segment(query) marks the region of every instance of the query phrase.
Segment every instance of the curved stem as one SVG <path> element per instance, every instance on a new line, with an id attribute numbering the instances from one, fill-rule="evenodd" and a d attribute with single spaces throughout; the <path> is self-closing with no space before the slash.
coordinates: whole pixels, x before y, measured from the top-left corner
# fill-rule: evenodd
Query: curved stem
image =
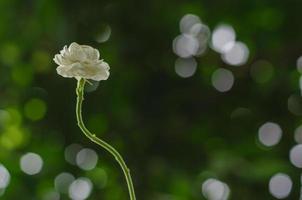
<path id="1" fill-rule="evenodd" d="M 119 164 L 123 171 L 128 187 L 129 192 L 130 200 L 136 200 L 133 184 L 129 169 L 128 168 L 121 155 L 110 145 L 104 141 L 100 139 L 94 134 L 93 134 L 86 128 L 82 118 L 82 103 L 84 99 L 84 93 L 85 79 L 79 79 L 78 82 L 76 92 L 77 96 L 76 113 L 77 121 L 78 125 L 81 130 L 85 135 L 87 137 L 93 142 L 102 147 L 115 157 L 115 158 Z"/>

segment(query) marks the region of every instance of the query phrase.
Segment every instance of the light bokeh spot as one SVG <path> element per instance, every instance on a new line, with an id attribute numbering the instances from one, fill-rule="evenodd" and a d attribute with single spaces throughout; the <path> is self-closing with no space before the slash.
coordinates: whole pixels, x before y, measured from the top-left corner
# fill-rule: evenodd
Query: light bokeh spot
<path id="1" fill-rule="evenodd" d="M 106 187 L 106 186 L 108 182 L 108 175 L 105 169 L 101 168 L 96 168 L 92 171 L 91 172 L 91 178 L 93 182 L 96 186 L 97 187 L 101 189 L 102 188 Z"/>
<path id="2" fill-rule="evenodd" d="M 72 174 L 65 172 L 63 172 L 61 173 L 55 177 L 54 184 L 56 191 L 67 194 L 68 192 L 69 187 L 71 183 L 75 180 L 74 176 Z"/>
<path id="3" fill-rule="evenodd" d="M 302 72 L 302 56 L 300 56 L 297 60 L 296 66 L 297 64 L 297 69 L 301 74 Z"/>
<path id="4" fill-rule="evenodd" d="M 278 199 L 283 199 L 288 197 L 292 189 L 292 185 L 293 185 L 291 178 L 286 174 L 282 173 L 278 173 L 271 177 L 271 178 L 269 182 L 269 190 L 272 196 L 273 196 Z"/>
<path id="5" fill-rule="evenodd" d="M 11 177 L 9 172 L 5 166 L 1 164 L 0 165 L 0 189 L 4 189 L 9 185 Z"/>
<path id="6" fill-rule="evenodd" d="M 85 92 L 89 92 L 87 93 L 92 92 L 96 90 L 97 90 L 98 86 L 99 88 L 99 83 L 101 82 L 98 81 L 90 80 L 88 81 L 92 84 L 86 84 L 85 87 Z"/>
<path id="7" fill-rule="evenodd" d="M 187 14 L 185 15 L 181 18 L 179 25 L 180 29 L 180 31 L 183 33 L 189 33 L 189 32 L 194 25 L 196 24 L 200 24 L 201 22 L 200 18 L 197 16 L 193 14 Z"/>
<path id="8" fill-rule="evenodd" d="M 249 50 L 247 46 L 244 43 L 240 42 L 235 42 L 231 47 L 222 54 L 222 58 L 224 62 L 230 65 L 235 66 L 240 66 L 246 63 L 248 59 L 249 55 Z"/>
<path id="9" fill-rule="evenodd" d="M 206 198 L 209 200 L 227 200 L 230 194 L 230 190 L 227 184 L 224 183 L 216 179 L 210 178 L 211 179 L 207 179 L 202 185 L 202 192 L 205 198 Z"/>
<path id="10" fill-rule="evenodd" d="M 196 55 L 199 49 L 199 43 L 197 39 L 191 35 L 187 34 L 182 34 L 178 36 L 173 40 L 173 49 L 174 53 L 180 57 L 184 58 L 188 58 L 193 56 Z"/>
<path id="11" fill-rule="evenodd" d="M 296 167 L 298 168 L 302 168 L 302 144 L 297 144 L 299 145 L 295 145 L 290 151 L 290 155 L 289 153 L 291 163 Z"/>
<path id="12" fill-rule="evenodd" d="M 172 44 L 173 48 L 173 52 L 177 55 L 182 58 L 189 58 L 195 56 L 200 56 L 204 54 L 208 46 L 208 42 L 211 34 L 209 28 L 206 24 L 202 23 L 199 17 L 193 14 L 185 14 L 181 19 L 179 23 L 180 29 L 181 34 L 179 35 L 174 39 Z"/>
<path id="13" fill-rule="evenodd" d="M 230 90 L 233 86 L 234 82 L 234 78 L 233 73 L 229 70 L 222 68 L 218 68 L 220 69 L 215 70 L 211 78 L 212 84 L 216 90 L 217 90 L 220 92 L 226 92 Z"/>
<path id="14" fill-rule="evenodd" d="M 79 167 L 84 170 L 91 170 L 95 168 L 97 164 L 98 160 L 98 158 L 97 154 L 94 150 L 87 148 L 85 148 L 78 152 L 78 153 L 76 157 L 76 162 Z"/>
<path id="15" fill-rule="evenodd" d="M 96 41 L 99 43 L 103 43 L 109 40 L 109 39 L 111 35 L 111 31 L 112 33 L 111 27 L 108 25 L 106 25 L 102 31 L 96 36 Z"/>
<path id="16" fill-rule="evenodd" d="M 40 99 L 34 98 L 32 99 L 31 99 L 25 104 L 24 109 L 25 116 L 30 119 L 34 121 L 42 119 L 45 116 L 47 109 L 46 103 L 42 100 Z"/>
<path id="17" fill-rule="evenodd" d="M 225 24 L 224 24 L 217 26 L 214 30 L 212 36 L 211 45 L 213 49 L 217 52 L 222 53 L 229 51 L 231 49 L 235 42 L 236 36 L 236 34 L 232 26 Z"/>
<path id="18" fill-rule="evenodd" d="M 302 144 L 302 125 L 298 126 L 295 130 L 294 134 L 294 138 L 296 142 Z"/>
<path id="19" fill-rule="evenodd" d="M 277 124 L 273 122 L 267 122 L 260 126 L 260 127 L 258 130 L 258 137 L 260 142 L 265 146 L 270 147 L 275 145 L 279 143 L 281 139 L 282 135 L 282 131 L 281 127 Z"/>
<path id="20" fill-rule="evenodd" d="M 78 164 L 76 162 L 76 157 L 78 153 L 82 148 L 82 146 L 78 144 L 72 144 L 68 146 L 65 149 L 64 154 L 65 160 L 69 163 L 73 165 L 74 165 Z"/>
<path id="21" fill-rule="evenodd" d="M 92 189 L 92 182 L 87 178 L 79 178 L 72 182 L 72 183 L 69 188 L 69 197 L 74 200 L 83 200 L 88 198 L 91 193 Z"/>
<path id="22" fill-rule="evenodd" d="M 23 155 L 20 160 L 20 167 L 23 172 L 29 175 L 34 175 L 39 173 L 42 169 L 43 165 L 43 161 L 40 155 L 39 155 L 35 153 L 31 153 L 31 152 Z"/>
<path id="23" fill-rule="evenodd" d="M 291 113 L 297 116 L 302 116 L 302 97 L 299 95 L 294 94 L 292 95 L 288 98 L 287 104 L 288 108 L 288 109 Z"/>
<path id="24" fill-rule="evenodd" d="M 197 63 L 195 59 L 192 57 L 190 58 L 178 58 L 175 62 L 175 71 L 179 76 L 183 78 L 187 78 L 193 76 L 196 71 L 197 67 Z"/>
<path id="25" fill-rule="evenodd" d="M 207 49 L 208 45 L 208 43 L 210 36 L 210 30 L 208 26 L 204 24 L 198 23 L 191 27 L 189 34 L 193 36 L 193 37 L 197 39 L 199 45 L 197 50 L 194 56 L 199 56 L 204 54 Z"/>

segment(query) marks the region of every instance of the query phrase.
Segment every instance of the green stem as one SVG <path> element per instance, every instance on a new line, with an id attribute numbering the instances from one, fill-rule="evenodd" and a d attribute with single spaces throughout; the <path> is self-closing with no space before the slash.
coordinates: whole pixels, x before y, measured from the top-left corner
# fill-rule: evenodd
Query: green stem
<path id="1" fill-rule="evenodd" d="M 77 96 L 76 113 L 78 125 L 82 132 L 93 142 L 102 147 L 115 157 L 115 158 L 119 164 L 123 171 L 128 187 L 129 192 L 130 200 L 136 200 L 133 184 L 129 169 L 128 168 L 121 155 L 110 145 L 104 141 L 100 139 L 94 134 L 91 133 L 85 126 L 82 117 L 82 112 L 81 114 L 82 108 L 82 103 L 84 99 L 84 93 L 85 79 L 79 79 L 78 82 L 76 92 Z"/>

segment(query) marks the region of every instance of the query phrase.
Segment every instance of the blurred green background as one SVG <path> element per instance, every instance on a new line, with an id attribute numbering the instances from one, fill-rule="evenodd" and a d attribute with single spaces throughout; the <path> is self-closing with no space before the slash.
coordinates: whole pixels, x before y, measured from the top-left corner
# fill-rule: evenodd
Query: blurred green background
<path id="1" fill-rule="evenodd" d="M 90 45 L 100 50 L 101 56 L 111 67 L 109 80 L 88 86 L 84 106 L 83 116 L 90 130 L 116 147 L 124 157 L 132 173 L 138 200 L 171 200 L 226 199 L 263 200 L 280 198 L 298 199 L 301 187 L 300 176 L 302 163 L 301 141 L 301 130 L 302 100 L 300 96 L 298 67 L 302 68 L 302 60 L 297 60 L 302 53 L 301 1 L 222 0 L 154 1 L 112 1 L 90 0 L 85 1 L 33 0 L 0 0 L 0 200 L 28 200 L 91 199 L 128 200 L 126 184 L 119 166 L 109 154 L 87 140 L 77 127 L 75 115 L 75 94 L 76 80 L 64 78 L 56 74 L 56 66 L 52 58 L 63 46 L 75 42 Z M 229 55 L 221 55 L 213 47 L 214 33 L 221 24 L 236 32 L 236 40 L 241 41 L 245 49 L 240 46 Z M 194 24 L 199 17 L 206 34 L 197 34 L 197 40 L 184 30 Z M 201 41 L 206 49 L 201 55 L 197 55 L 194 42 Z M 275 184 L 271 178 L 279 173 L 284 174 Z M 216 185 L 206 184 L 206 180 L 216 181 Z M 179 35 L 186 38 L 179 43 Z M 291 160 L 289 153 L 295 147 Z M 227 69 L 216 72 L 220 68 Z"/>

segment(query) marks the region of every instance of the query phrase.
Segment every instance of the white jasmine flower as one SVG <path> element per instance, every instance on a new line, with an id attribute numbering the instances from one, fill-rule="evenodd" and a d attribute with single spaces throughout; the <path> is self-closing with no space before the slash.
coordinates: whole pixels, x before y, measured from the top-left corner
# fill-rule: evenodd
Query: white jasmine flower
<path id="1" fill-rule="evenodd" d="M 109 76 L 109 68 L 110 70 L 109 64 L 100 59 L 100 55 L 98 50 L 86 45 L 80 45 L 74 42 L 69 45 L 69 47 L 65 46 L 60 52 L 60 54 L 56 54 L 54 58 L 55 63 L 59 65 L 56 69 L 58 74 L 64 77 L 71 78 L 75 78 L 78 80 L 81 78 L 94 80 L 97 81 L 103 80 L 107 80 Z"/>

